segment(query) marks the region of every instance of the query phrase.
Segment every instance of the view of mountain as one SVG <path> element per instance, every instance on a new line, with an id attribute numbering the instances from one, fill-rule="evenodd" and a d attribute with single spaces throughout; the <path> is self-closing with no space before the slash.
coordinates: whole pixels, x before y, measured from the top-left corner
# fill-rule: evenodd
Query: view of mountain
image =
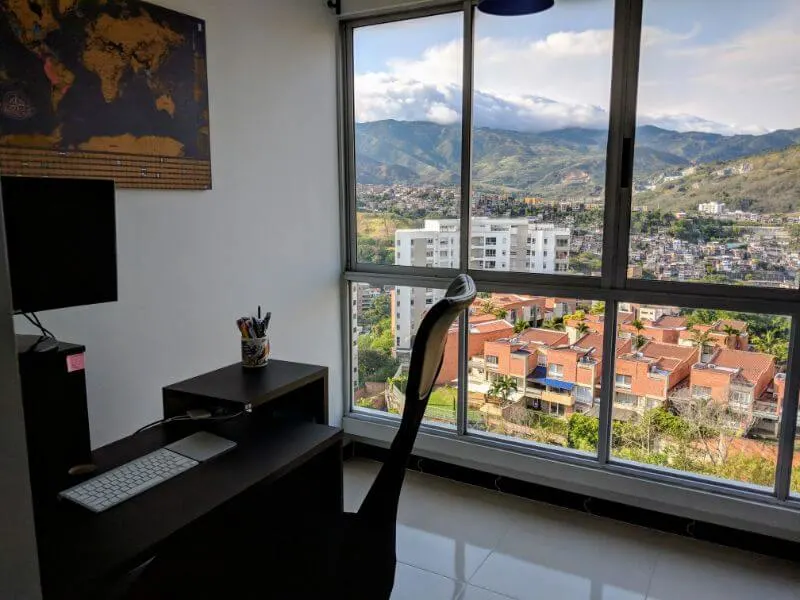
<path id="1" fill-rule="evenodd" d="M 607 134 L 601 129 L 568 128 L 537 133 L 485 128 L 478 128 L 473 135 L 474 182 L 478 190 L 505 190 L 556 198 L 568 196 L 599 195 L 604 184 Z M 431 122 L 385 120 L 356 124 L 358 182 L 368 184 L 408 183 L 413 184 L 455 184 L 459 180 L 461 131 L 459 125 L 442 125 Z M 648 125 L 638 128 L 635 159 L 635 179 L 638 187 L 652 190 L 655 182 L 666 174 L 676 175 L 695 165 L 713 164 L 787 149 L 800 143 L 800 129 L 777 131 L 761 135 L 724 135 L 698 132 L 677 132 Z"/>
<path id="2" fill-rule="evenodd" d="M 635 195 L 635 204 L 670 210 L 684 210 L 696 208 L 698 204 L 714 201 L 724 202 L 729 210 L 757 211 L 766 214 L 784 214 L 797 212 L 800 207 L 800 145 L 794 145 L 783 150 L 759 154 L 721 163 L 709 163 L 683 169 L 675 174 L 654 177 L 647 189 Z"/>

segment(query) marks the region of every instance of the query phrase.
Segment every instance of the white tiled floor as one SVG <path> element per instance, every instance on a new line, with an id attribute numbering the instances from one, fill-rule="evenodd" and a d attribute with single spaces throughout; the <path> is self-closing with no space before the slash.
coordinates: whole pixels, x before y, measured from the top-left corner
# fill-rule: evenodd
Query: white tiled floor
<path id="1" fill-rule="evenodd" d="M 505 495 L 409 471 L 403 490 L 398 517 L 398 564 L 393 600 L 710 600 L 800 600 L 800 570 L 795 564 L 690 540 Z M 380 465 L 358 458 L 345 464 L 345 509 L 357 510 Z"/>

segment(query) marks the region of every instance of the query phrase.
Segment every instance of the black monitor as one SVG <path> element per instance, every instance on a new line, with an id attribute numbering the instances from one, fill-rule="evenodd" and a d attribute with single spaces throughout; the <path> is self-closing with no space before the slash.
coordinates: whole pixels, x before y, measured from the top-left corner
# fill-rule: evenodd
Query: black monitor
<path id="1" fill-rule="evenodd" d="M 14 312 L 23 313 L 116 301 L 118 297 L 117 284 L 115 199 L 115 183 L 109 180 L 4 177 L 0 179 Z"/>

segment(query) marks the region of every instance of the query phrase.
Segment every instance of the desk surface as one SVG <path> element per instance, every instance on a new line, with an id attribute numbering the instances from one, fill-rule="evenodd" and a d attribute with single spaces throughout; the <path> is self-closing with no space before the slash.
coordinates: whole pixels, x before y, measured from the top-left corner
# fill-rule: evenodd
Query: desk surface
<path id="1" fill-rule="evenodd" d="M 340 429 L 308 423 L 264 424 L 250 416 L 203 428 L 238 442 L 237 448 L 190 470 L 104 513 L 95 514 L 67 502 L 60 502 L 42 523 L 38 541 L 44 579 L 60 589 L 89 582 L 99 573 L 121 573 L 149 557 L 158 545 L 180 530 L 258 483 L 275 480 L 327 449 L 339 443 L 343 437 Z M 188 434 L 186 429 L 161 428 L 144 432 L 135 437 L 125 439 L 95 451 L 95 459 L 99 473 L 147 453 Z"/>
<path id="2" fill-rule="evenodd" d="M 175 393 L 188 395 L 213 401 L 234 402 L 255 407 L 287 394 L 313 381 L 327 376 L 327 367 L 310 365 L 271 359 L 266 367 L 258 369 L 245 369 L 238 363 L 168 386 L 164 388 L 165 394 Z"/>

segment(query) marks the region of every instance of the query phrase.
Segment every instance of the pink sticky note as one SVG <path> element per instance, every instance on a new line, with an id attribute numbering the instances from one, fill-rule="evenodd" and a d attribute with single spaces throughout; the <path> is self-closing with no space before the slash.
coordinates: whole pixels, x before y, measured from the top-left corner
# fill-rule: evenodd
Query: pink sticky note
<path id="1" fill-rule="evenodd" d="M 79 354 L 74 354 L 67 356 L 67 369 L 68 373 L 85 370 L 85 356 L 84 352 Z"/>

